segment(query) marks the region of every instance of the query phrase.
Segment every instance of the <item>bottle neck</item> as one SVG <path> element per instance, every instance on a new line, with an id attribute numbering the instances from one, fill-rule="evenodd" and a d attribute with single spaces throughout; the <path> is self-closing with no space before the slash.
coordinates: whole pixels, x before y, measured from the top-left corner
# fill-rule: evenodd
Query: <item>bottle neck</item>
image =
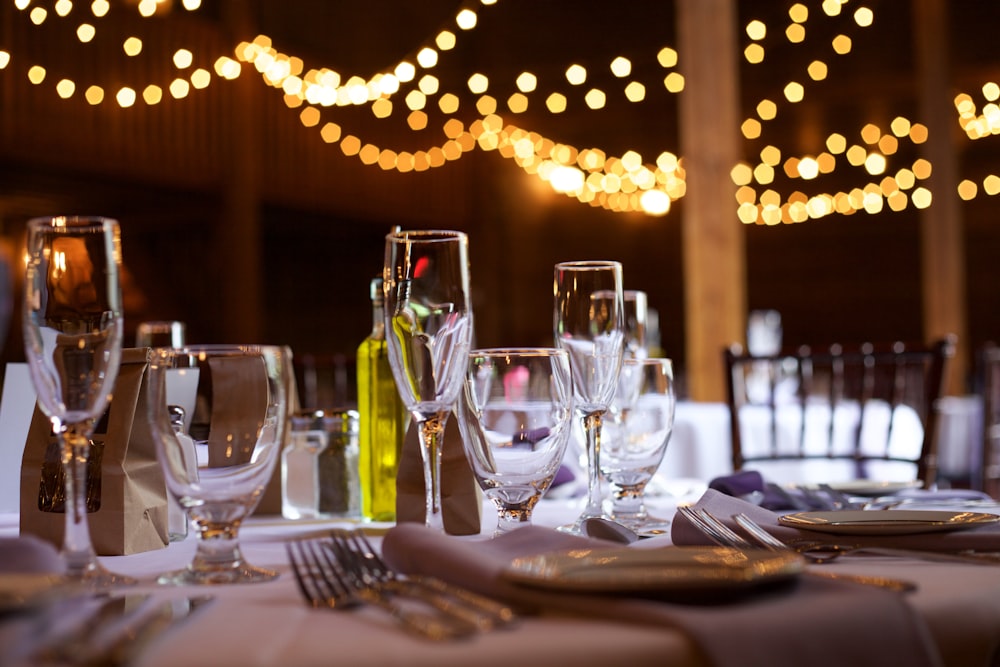
<path id="1" fill-rule="evenodd" d="M 373 337 L 383 337 L 385 329 L 384 314 L 384 307 L 381 301 L 375 301 L 372 308 L 373 314 L 373 320 L 371 333 Z"/>

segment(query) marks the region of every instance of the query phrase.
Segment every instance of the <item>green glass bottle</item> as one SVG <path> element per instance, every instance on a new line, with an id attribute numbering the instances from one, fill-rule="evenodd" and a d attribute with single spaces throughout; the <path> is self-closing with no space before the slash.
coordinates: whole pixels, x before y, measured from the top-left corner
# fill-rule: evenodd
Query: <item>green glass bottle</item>
<path id="1" fill-rule="evenodd" d="M 371 283 L 373 322 L 371 333 L 360 345 L 357 352 L 357 368 L 359 427 L 359 472 L 363 518 L 372 521 L 394 521 L 396 513 L 396 479 L 401 448 L 409 422 L 409 417 L 398 393 L 389 362 L 385 334 L 383 288 L 383 278 L 375 278 Z"/>

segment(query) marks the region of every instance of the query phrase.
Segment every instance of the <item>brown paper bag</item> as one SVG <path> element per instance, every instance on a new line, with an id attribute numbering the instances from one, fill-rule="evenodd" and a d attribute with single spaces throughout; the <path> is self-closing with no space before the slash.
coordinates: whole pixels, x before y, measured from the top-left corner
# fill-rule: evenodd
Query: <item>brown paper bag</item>
<path id="1" fill-rule="evenodd" d="M 456 415 L 452 414 L 446 425 L 441 464 L 441 498 L 444 528 L 446 533 L 454 535 L 471 535 L 480 533 L 481 527 L 482 493 L 465 456 Z M 420 449 L 418 427 L 412 421 L 402 447 L 397 475 L 396 522 L 425 522 L 426 504 L 422 457 Z"/>
<path id="2" fill-rule="evenodd" d="M 166 487 L 156 454 L 148 413 L 148 348 L 123 349 L 120 369 L 110 405 L 94 429 L 93 444 L 87 466 L 87 506 L 89 527 L 94 549 L 98 555 L 122 555 L 162 548 L 168 544 L 168 525 Z M 36 405 L 29 429 L 22 459 L 20 482 L 20 533 L 38 536 L 61 548 L 64 532 L 64 480 L 60 460 L 60 447 L 49 420 Z"/>
<path id="3" fill-rule="evenodd" d="M 256 508 L 252 514 L 256 515 L 281 515 L 282 511 L 281 466 L 281 453 L 279 452 L 277 464 Z M 293 359 L 292 350 L 286 346 L 284 349 L 286 362 L 289 370 L 288 375 L 288 382 L 286 388 L 287 413 L 289 417 L 300 410 L 300 404 L 293 367 Z M 283 437 L 282 452 L 288 443 L 290 428 L 286 419 L 286 426 Z"/>

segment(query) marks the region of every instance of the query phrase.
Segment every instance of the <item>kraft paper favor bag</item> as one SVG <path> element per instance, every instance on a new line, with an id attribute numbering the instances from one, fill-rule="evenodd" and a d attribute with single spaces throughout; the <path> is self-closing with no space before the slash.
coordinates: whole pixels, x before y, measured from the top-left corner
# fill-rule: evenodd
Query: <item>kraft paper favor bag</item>
<path id="1" fill-rule="evenodd" d="M 454 535 L 471 535 L 480 533 L 481 527 L 482 493 L 465 456 L 459 428 L 456 421 L 458 417 L 453 414 L 446 425 L 441 464 L 441 494 L 442 512 L 445 532 Z M 425 521 L 426 505 L 422 457 L 420 449 L 418 427 L 412 421 L 402 447 L 397 475 L 396 523 Z"/>
<path id="2" fill-rule="evenodd" d="M 281 515 L 282 509 L 282 489 L 281 456 L 279 452 L 278 460 L 268 484 L 265 488 L 260 501 L 254 511 L 253 515 Z M 288 366 L 288 382 L 286 387 L 287 413 L 289 417 L 299 411 L 300 407 L 295 376 L 293 369 L 293 357 L 291 349 L 286 346 L 284 350 L 286 355 L 285 360 Z M 286 419 L 286 426 L 283 437 L 282 449 L 287 446 L 290 428 Z"/>
<path id="3" fill-rule="evenodd" d="M 165 480 L 158 462 L 148 412 L 148 348 L 123 349 L 120 370 L 109 406 L 95 428 L 87 468 L 87 506 L 89 527 L 94 549 L 98 555 L 124 555 L 162 548 L 168 544 L 168 518 Z M 30 424 L 21 464 L 20 489 L 20 533 L 35 535 L 58 546 L 62 545 L 64 529 L 64 482 L 59 443 L 49 420 L 36 405 Z"/>

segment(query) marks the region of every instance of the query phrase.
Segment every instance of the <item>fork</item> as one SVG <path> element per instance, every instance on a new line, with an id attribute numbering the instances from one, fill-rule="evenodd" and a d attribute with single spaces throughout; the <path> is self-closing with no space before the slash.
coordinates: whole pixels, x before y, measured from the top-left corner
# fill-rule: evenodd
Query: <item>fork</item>
<path id="1" fill-rule="evenodd" d="M 394 617 L 407 629 L 425 638 L 436 640 L 452 639 L 470 634 L 468 626 L 445 622 L 443 618 L 414 611 L 397 604 L 373 588 L 354 578 L 331 556 L 331 552 L 322 545 L 319 540 L 305 539 L 286 542 L 286 548 L 298 586 L 306 600 L 315 608 L 350 609 L 365 604 L 376 606 Z"/>
<path id="2" fill-rule="evenodd" d="M 455 616 L 483 631 L 513 624 L 517 619 L 511 608 L 464 588 L 450 584 L 433 577 L 418 575 L 404 576 L 390 567 L 379 555 L 361 530 L 333 529 L 331 533 L 333 549 L 342 562 L 348 562 L 357 567 L 365 581 L 387 592 L 415 597 L 431 605 L 443 613 Z"/>
<path id="3" fill-rule="evenodd" d="M 721 546 L 742 549 L 758 549 L 762 548 L 774 551 L 799 553 L 794 549 L 773 537 L 769 545 L 757 536 L 757 532 L 767 532 L 748 517 L 737 523 L 756 526 L 757 531 L 747 532 L 756 539 L 751 543 L 731 529 L 716 517 L 703 508 L 696 510 L 688 506 L 679 506 L 678 511 L 707 536 Z M 826 571 L 811 570 L 804 570 L 804 574 L 823 578 L 848 581 L 859 584 L 872 586 L 898 592 L 914 591 L 917 587 L 912 582 L 878 576 L 858 575 Z"/>

